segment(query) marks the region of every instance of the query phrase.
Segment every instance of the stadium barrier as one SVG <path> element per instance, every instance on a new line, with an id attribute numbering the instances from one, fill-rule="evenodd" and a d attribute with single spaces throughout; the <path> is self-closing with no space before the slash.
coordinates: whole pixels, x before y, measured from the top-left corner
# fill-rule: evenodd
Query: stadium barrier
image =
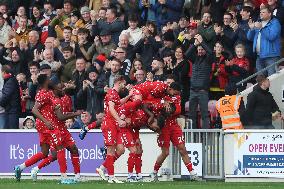
<path id="1" fill-rule="evenodd" d="M 223 132 L 221 129 L 191 129 L 191 120 L 187 119 L 185 127 L 183 130 L 185 139 L 185 143 L 198 143 L 202 143 L 202 159 L 197 161 L 202 162 L 202 178 L 207 179 L 224 179 L 224 161 L 223 163 L 224 156 L 223 145 L 224 147 Z M 176 148 L 171 145 L 170 153 L 171 173 L 174 178 L 181 178 L 182 176 L 181 171 L 181 167 L 183 163 L 180 155 Z M 194 165 L 194 160 L 192 160 L 192 161 Z M 191 145 L 189 144 L 189 149 Z"/>
<path id="2" fill-rule="evenodd" d="M 14 174 L 13 167 L 18 164 L 23 163 L 28 158 L 40 151 L 39 141 L 37 131 L 33 129 L 29 130 L 13 129 L 0 129 L 0 139 L 1 137 L 0 150 L 1 154 L 0 159 L 1 164 L 0 169 L 0 176 L 11 176 Z M 80 130 L 72 129 L 70 131 L 78 147 L 79 151 L 81 166 L 81 173 L 85 176 L 93 176 L 97 177 L 96 168 L 103 163 L 103 157 L 100 148 L 104 146 L 103 137 L 100 129 L 96 129 L 89 132 L 83 141 L 78 138 Z M 142 158 L 143 163 L 142 170 L 143 176 L 149 176 L 152 172 L 155 161 L 160 152 L 160 150 L 156 142 L 157 134 L 147 129 L 141 129 L 140 136 L 142 143 L 144 152 Z M 128 172 L 127 166 L 128 152 L 126 148 L 125 154 L 121 156 L 115 164 L 115 172 L 117 176 L 127 176 Z M 58 163 L 55 162 L 40 171 L 39 175 L 49 175 L 53 176 L 60 175 L 59 170 Z M 70 153 L 66 152 L 68 173 L 72 175 L 73 171 L 73 167 L 70 158 Z M 169 164 L 167 159 L 161 168 L 161 170 L 166 170 Z M 23 175 L 29 175 L 32 167 L 30 167 L 24 170 Z"/>

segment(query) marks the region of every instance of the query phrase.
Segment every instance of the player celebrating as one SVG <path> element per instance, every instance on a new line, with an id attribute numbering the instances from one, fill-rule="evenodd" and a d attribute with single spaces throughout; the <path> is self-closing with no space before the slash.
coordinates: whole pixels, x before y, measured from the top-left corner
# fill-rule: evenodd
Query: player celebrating
<path id="1" fill-rule="evenodd" d="M 22 171 L 27 167 L 28 167 L 47 157 L 48 155 L 50 146 L 54 146 L 57 152 L 57 157 L 60 169 L 61 175 L 61 184 L 69 184 L 74 182 L 66 177 L 68 176 L 64 172 L 67 168 L 66 166 L 65 151 L 63 147 L 59 142 L 61 139 L 60 131 L 56 127 L 57 120 L 58 120 L 53 110 L 53 106 L 54 94 L 49 88 L 50 81 L 47 75 L 41 74 L 37 78 L 40 89 L 37 94 L 35 98 L 36 101 L 32 111 L 37 118 L 36 121 L 36 128 L 39 134 L 40 140 L 41 152 L 36 154 L 26 161 L 20 165 L 15 166 L 14 171 L 15 169 L 15 176 L 18 181 L 20 181 Z"/>
<path id="2" fill-rule="evenodd" d="M 74 168 L 75 178 L 75 182 L 78 182 L 80 179 L 80 165 L 78 148 L 77 147 L 74 140 L 69 132 L 65 126 L 64 122 L 60 120 L 66 120 L 67 118 L 74 117 L 80 114 L 82 112 L 70 113 L 68 113 L 72 111 L 72 101 L 69 95 L 64 94 L 63 89 L 62 91 L 63 86 L 62 84 L 58 84 L 54 89 L 55 99 L 54 97 L 53 104 L 54 110 L 58 118 L 57 123 L 60 127 L 59 127 L 61 134 L 61 142 L 65 149 L 66 148 L 71 154 L 71 160 Z M 31 171 L 31 176 L 34 181 L 36 181 L 39 170 L 48 165 L 57 159 L 56 156 L 56 152 L 54 148 L 55 147 L 51 147 L 52 153 L 46 158 L 36 167 L 34 167 Z"/>
<path id="3" fill-rule="evenodd" d="M 122 149 L 124 151 L 122 138 L 119 127 L 126 127 L 126 122 L 118 114 L 117 109 L 119 105 L 124 104 L 132 95 L 131 91 L 128 96 L 120 100 L 119 93 L 124 91 L 126 83 L 124 77 L 120 75 L 115 77 L 114 82 L 114 87 L 108 91 L 106 95 L 104 101 L 105 105 L 105 116 L 103 120 L 102 127 L 101 127 L 104 139 L 105 146 L 107 147 L 107 154 L 105 162 L 97 169 L 97 173 L 100 175 L 103 180 L 107 180 L 103 171 L 107 170 L 109 176 L 108 183 L 124 183 L 114 177 L 114 163 L 119 156 L 115 156 L 118 154 L 123 154 Z"/>
<path id="4" fill-rule="evenodd" d="M 171 142 L 172 142 L 175 147 L 177 147 L 178 151 L 179 151 L 183 161 L 189 172 L 192 180 L 199 180 L 199 179 L 194 171 L 193 172 L 192 164 L 189 157 L 185 147 L 184 137 L 181 129 L 177 122 L 177 119 L 181 112 L 181 103 L 180 96 L 178 95 L 172 96 L 169 95 L 165 96 L 164 100 L 169 101 L 175 104 L 176 110 L 170 117 L 166 118 L 165 123 L 165 125 L 158 136 L 158 145 L 161 149 L 161 153 L 158 157 L 154 166 L 154 171 L 153 173 L 154 181 L 158 181 L 158 177 L 157 174 L 162 164 L 169 154 L 170 141 Z M 177 91 L 179 87 L 180 86 L 175 83 L 170 84 L 172 87 L 177 89 Z"/>

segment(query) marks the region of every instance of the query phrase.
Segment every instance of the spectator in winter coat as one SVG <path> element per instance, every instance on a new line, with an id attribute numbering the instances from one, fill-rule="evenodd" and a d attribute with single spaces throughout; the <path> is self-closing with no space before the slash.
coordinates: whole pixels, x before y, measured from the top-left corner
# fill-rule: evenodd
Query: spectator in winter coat
<path id="1" fill-rule="evenodd" d="M 266 7 L 261 8 L 260 16 L 261 22 L 254 22 L 250 21 L 249 24 L 250 29 L 247 34 L 248 39 L 253 41 L 253 49 L 255 53 L 257 53 L 256 67 L 257 71 L 259 71 L 264 68 L 272 64 L 278 60 L 280 56 L 281 46 L 281 26 L 278 19 L 272 17 L 272 10 L 268 6 L 264 6 Z M 268 77 L 276 72 L 274 65 L 273 67 L 269 68 L 267 72 L 268 72 Z"/>
<path id="2" fill-rule="evenodd" d="M 88 78 L 86 68 L 87 64 L 84 58 L 80 57 L 82 58 L 77 58 L 76 63 L 76 70 L 73 72 L 72 77 L 72 81 L 74 82 L 75 86 L 75 94 L 76 94 L 82 89 L 83 85 L 83 81 L 87 79 Z M 86 97 L 84 96 L 83 100 L 79 100 L 75 99 L 75 109 L 78 110 L 86 110 L 87 104 Z"/>
<path id="3" fill-rule="evenodd" d="M 119 41 L 119 36 L 120 34 L 125 28 L 124 22 L 120 21 L 118 17 L 117 16 L 117 10 L 114 8 L 108 8 L 107 11 L 106 15 L 106 19 L 105 21 L 101 20 L 94 25 L 92 26 L 93 36 L 97 36 L 102 30 L 107 30 L 110 32 L 111 36 L 112 42 L 117 45 Z"/>
<path id="4" fill-rule="evenodd" d="M 190 90 L 189 109 L 190 109 L 189 116 L 191 120 L 192 118 L 193 124 L 193 128 L 197 128 L 197 106 L 199 105 L 201 113 L 202 123 L 202 129 L 209 129 L 208 103 L 209 99 L 208 95 L 210 84 L 210 75 L 212 68 L 212 64 L 214 60 L 212 50 L 208 48 L 201 35 L 197 34 L 195 37 L 195 41 L 194 46 L 187 50 L 185 54 L 188 59 L 192 62 L 192 73 Z"/>
<path id="5" fill-rule="evenodd" d="M 88 79 L 83 81 L 83 87 L 78 91 L 77 96 L 77 100 L 86 100 L 82 98 L 87 98 L 87 112 L 89 112 L 92 117 L 93 122 L 95 119 L 96 121 L 96 115 L 103 112 L 103 103 L 104 93 L 103 87 L 98 86 L 98 79 L 99 73 L 94 66 L 92 66 L 87 70 L 88 78 Z"/>
<path id="6" fill-rule="evenodd" d="M 160 27 L 165 25 L 169 22 L 173 22 L 179 20 L 179 19 L 181 15 L 184 3 L 184 0 L 158 0 L 157 7 L 156 6 L 156 11 L 157 25 L 159 29 Z"/>
<path id="7" fill-rule="evenodd" d="M 272 124 L 272 120 L 279 118 L 280 114 L 280 112 L 279 108 L 274 99 L 272 94 L 269 92 L 270 82 L 268 78 L 267 78 L 263 75 L 259 75 L 257 78 L 257 82 L 258 84 L 254 87 L 253 92 L 252 92 L 248 95 L 245 116 L 246 114 L 246 120 L 248 121 L 247 126 L 246 128 L 251 129 L 273 129 L 274 127 Z"/>
<path id="8" fill-rule="evenodd" d="M 21 105 L 20 102 L 20 94 L 18 81 L 16 79 L 13 75 L 11 70 L 9 66 L 5 65 L 4 64 L 1 69 L 3 80 L 4 78 L 4 85 L 2 89 L 2 96 L 0 99 L 0 106 L 4 108 L 5 108 L 6 123 L 4 128 L 9 129 L 18 129 L 19 127 L 19 117 Z"/>
<path id="9" fill-rule="evenodd" d="M 241 19 L 238 24 L 237 35 L 237 39 L 236 44 L 242 43 L 245 47 L 246 52 L 246 56 L 252 61 L 250 62 L 254 62 L 255 60 L 253 52 L 253 43 L 247 39 L 247 33 L 249 30 L 250 29 L 248 23 L 253 11 L 251 7 L 247 6 L 244 6 L 241 11 L 240 14 L 241 15 Z"/>

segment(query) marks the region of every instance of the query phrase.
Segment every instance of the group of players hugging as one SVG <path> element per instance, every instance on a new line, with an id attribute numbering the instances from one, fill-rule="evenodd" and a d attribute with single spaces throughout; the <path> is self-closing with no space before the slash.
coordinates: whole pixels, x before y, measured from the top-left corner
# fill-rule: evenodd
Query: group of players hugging
<path id="1" fill-rule="evenodd" d="M 106 157 L 104 163 L 95 170 L 102 179 L 110 183 L 123 183 L 114 176 L 114 163 L 124 152 L 126 147 L 129 151 L 129 156 L 127 161 L 129 174 L 127 180 L 129 182 L 133 182 L 142 181 L 141 169 L 142 165 L 142 146 L 139 137 L 139 131 L 141 127 L 146 126 L 150 129 L 158 134 L 157 144 L 161 149 L 161 153 L 157 158 L 152 176 L 153 181 L 158 181 L 158 172 L 162 164 L 169 154 L 170 141 L 177 148 L 181 155 L 182 159 L 190 174 L 190 178 L 194 180 L 199 180 L 194 170 L 186 149 L 182 130 L 177 121 L 181 111 L 180 85 L 172 79 L 162 82 L 145 81 L 145 82 L 134 86 L 128 91 L 128 95 L 122 99 L 119 94 L 126 90 L 126 82 L 123 76 L 115 76 L 113 88 L 109 89 L 104 100 L 104 116 L 102 121 L 97 121 L 83 126 L 79 136 L 83 140 L 89 130 L 93 129 L 100 126 L 102 131 L 106 148 Z M 31 157 L 23 163 L 14 167 L 15 176 L 18 181 L 21 179 L 21 174 L 26 167 L 30 167 L 40 161 L 39 165 L 31 169 L 31 177 L 35 182 L 37 179 L 37 175 L 42 168 L 57 160 L 59 165 L 62 184 L 73 184 L 82 181 L 80 174 L 80 165 L 78 149 L 73 138 L 65 126 L 65 120 L 76 117 L 86 113 L 81 111 L 72 112 L 72 102 L 71 97 L 64 92 L 64 84 L 53 85 L 47 75 L 42 74 L 38 76 L 38 84 L 40 88 L 36 95 L 35 102 L 32 112 L 37 117 L 36 122 L 36 128 L 38 132 L 40 141 L 41 151 Z M 65 155 L 65 148 L 71 153 L 71 159 L 74 169 L 75 177 L 71 179 L 66 176 L 67 166 Z M 132 174 L 135 167 L 136 175 Z M 108 178 L 105 176 L 107 172 Z"/>

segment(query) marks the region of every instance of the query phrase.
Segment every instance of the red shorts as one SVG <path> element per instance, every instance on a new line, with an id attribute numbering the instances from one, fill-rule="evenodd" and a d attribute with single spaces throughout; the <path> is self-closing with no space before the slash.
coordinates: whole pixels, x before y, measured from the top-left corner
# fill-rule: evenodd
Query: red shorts
<path id="1" fill-rule="evenodd" d="M 43 132 L 39 132 L 40 144 L 40 145 L 44 144 L 48 144 L 51 147 L 55 147 L 62 144 L 62 142 L 61 131 L 57 129 L 53 129 L 55 130 L 47 130 Z"/>
<path id="2" fill-rule="evenodd" d="M 183 144 L 185 143 L 183 133 L 179 125 L 177 124 L 173 125 L 167 125 L 162 129 L 161 134 L 158 135 L 158 140 L 157 138 L 158 146 L 160 147 L 164 147 L 169 148 L 170 146 L 170 142 L 172 142 L 174 146 L 179 146 L 177 145 Z"/>
<path id="3" fill-rule="evenodd" d="M 101 128 L 104 139 L 105 146 L 112 146 L 120 144 L 123 144 L 122 135 L 122 134 L 118 128 L 117 123 L 117 122 L 112 119 L 104 119 L 102 123 L 102 124 Z"/>
<path id="4" fill-rule="evenodd" d="M 122 136 L 124 146 L 128 148 L 131 147 L 135 146 L 134 133 L 133 129 L 129 128 L 120 128 Z"/>
<path id="5" fill-rule="evenodd" d="M 62 132 L 61 130 L 62 141 L 62 145 L 65 147 L 63 148 L 71 147 L 75 145 L 75 142 L 72 136 L 68 130 L 64 130 Z"/>

